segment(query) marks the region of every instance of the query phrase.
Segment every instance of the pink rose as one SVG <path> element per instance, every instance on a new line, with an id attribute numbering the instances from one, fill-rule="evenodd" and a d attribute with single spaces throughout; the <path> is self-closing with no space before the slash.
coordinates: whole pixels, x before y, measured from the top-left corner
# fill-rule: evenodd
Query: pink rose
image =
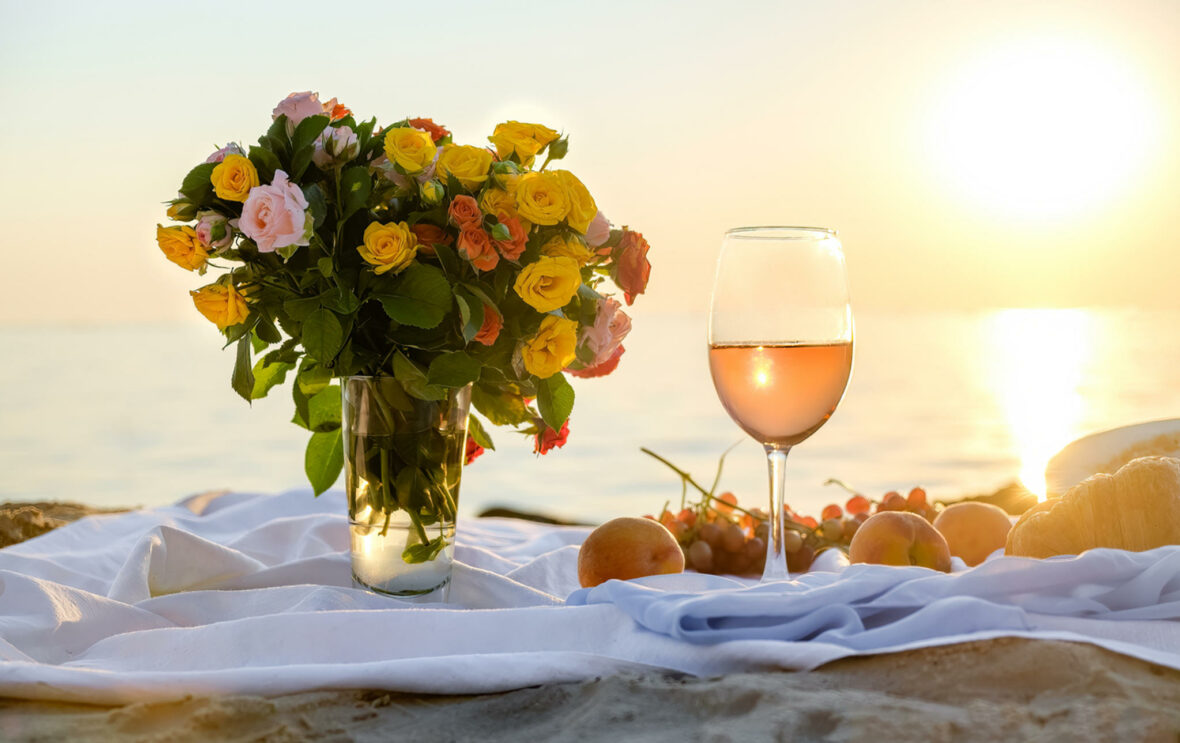
<path id="1" fill-rule="evenodd" d="M 275 107 L 272 113 L 272 121 L 282 115 L 287 115 L 288 126 L 291 131 L 302 121 L 310 116 L 322 115 L 324 111 L 323 106 L 318 98 L 318 94 L 310 91 L 304 91 L 290 94 Z"/>
<path id="2" fill-rule="evenodd" d="M 244 205 L 238 226 L 241 231 L 256 243 L 260 252 L 272 252 L 277 249 L 294 245 L 309 245 L 309 238 L 306 233 L 308 203 L 300 189 L 294 184 L 289 182 L 287 174 L 278 169 L 271 184 L 252 188 Z"/>
<path id="3" fill-rule="evenodd" d="M 228 154 L 235 154 L 245 156 L 246 153 L 237 143 L 231 142 L 219 149 L 207 157 L 204 163 L 221 163 Z"/>
<path id="4" fill-rule="evenodd" d="M 599 304 L 594 324 L 582 330 L 582 343 L 594 353 L 594 359 L 586 365 L 589 367 L 598 366 L 611 358 L 631 330 L 631 319 L 621 308 L 621 303 L 611 298 L 605 298 Z"/>
<path id="5" fill-rule="evenodd" d="M 599 210 L 587 229 L 585 236 L 586 241 L 589 247 L 593 248 L 597 248 L 607 242 L 610 236 L 610 223 L 601 210 Z"/>
<path id="6" fill-rule="evenodd" d="M 225 217 L 214 212 L 203 212 L 197 215 L 198 222 L 195 228 L 196 235 L 204 246 L 219 249 L 227 246 L 232 242 L 233 232 Z"/>
<path id="7" fill-rule="evenodd" d="M 357 156 L 359 150 L 358 137 L 349 126 L 327 127 L 315 141 L 312 157 L 313 162 L 322 170 L 327 170 L 336 162 L 344 163 L 350 161 Z"/>

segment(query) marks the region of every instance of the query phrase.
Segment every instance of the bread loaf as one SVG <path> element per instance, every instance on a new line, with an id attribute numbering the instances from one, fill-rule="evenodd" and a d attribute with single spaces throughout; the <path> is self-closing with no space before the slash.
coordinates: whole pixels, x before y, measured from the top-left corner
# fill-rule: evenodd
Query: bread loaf
<path id="1" fill-rule="evenodd" d="M 1180 459 L 1153 456 L 1133 459 L 1112 475 L 1098 474 L 1084 480 L 1060 497 L 1037 505 L 1025 513 L 1009 532 L 1004 554 L 1042 558 L 1052 556 L 1078 554 L 1088 549 L 1101 547 L 1140 551 L 1171 544 L 1180 544 Z"/>

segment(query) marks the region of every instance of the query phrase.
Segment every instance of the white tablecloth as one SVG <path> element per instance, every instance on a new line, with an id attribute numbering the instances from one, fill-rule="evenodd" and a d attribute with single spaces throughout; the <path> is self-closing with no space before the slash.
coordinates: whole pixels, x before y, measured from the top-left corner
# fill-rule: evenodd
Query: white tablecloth
<path id="1" fill-rule="evenodd" d="M 1077 640 L 1180 669 L 1180 546 L 1138 554 L 1106 550 L 1046 561 L 996 557 L 977 568 L 947 576 L 918 568 L 846 567 L 834 561 L 792 583 L 767 586 L 696 574 L 656 577 L 580 591 L 576 581 L 577 546 L 590 530 L 499 519 L 461 520 L 450 604 L 422 606 L 352 588 L 348 559 L 348 535 L 343 495 L 297 491 L 275 496 L 243 494 L 120 515 L 91 517 L 0 552 L 0 695 L 112 704 L 220 693 L 279 694 L 317 689 L 376 688 L 424 693 L 485 693 L 545 683 L 581 680 L 628 670 L 674 670 L 702 676 L 763 669 L 809 669 L 840 657 L 1005 636 Z"/>

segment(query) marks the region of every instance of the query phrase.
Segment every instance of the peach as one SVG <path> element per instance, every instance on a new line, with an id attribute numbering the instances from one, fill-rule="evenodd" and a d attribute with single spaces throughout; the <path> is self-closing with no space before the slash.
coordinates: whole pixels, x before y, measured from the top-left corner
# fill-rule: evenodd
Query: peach
<path id="1" fill-rule="evenodd" d="M 592 587 L 610 579 L 626 580 L 651 575 L 683 572 L 685 565 L 685 557 L 676 539 L 665 526 L 651 519 L 631 517 L 621 517 L 610 520 L 596 528 L 582 544 L 578 558 L 578 577 L 582 587 Z"/>
<path id="2" fill-rule="evenodd" d="M 852 563 L 868 563 L 903 566 L 918 565 L 946 572 L 950 571 L 950 552 L 946 539 L 925 519 L 915 514 L 903 511 L 882 511 L 867 519 L 856 531 L 850 543 L 849 558 Z"/>
<path id="3" fill-rule="evenodd" d="M 1004 548 L 1012 521 L 1003 509 L 987 503 L 969 501 L 953 504 L 942 511 L 933 522 L 934 527 L 946 538 L 952 555 L 959 557 L 969 566 L 974 566 L 982 562 L 995 550 Z"/>

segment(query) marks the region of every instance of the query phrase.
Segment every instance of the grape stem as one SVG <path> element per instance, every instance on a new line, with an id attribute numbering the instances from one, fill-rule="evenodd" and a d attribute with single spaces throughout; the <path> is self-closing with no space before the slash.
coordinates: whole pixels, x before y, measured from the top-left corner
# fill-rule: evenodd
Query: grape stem
<path id="1" fill-rule="evenodd" d="M 706 490 L 692 478 L 690 474 L 679 468 L 668 460 L 645 447 L 639 447 L 642 452 L 654 458 L 678 474 L 681 478 L 682 482 L 692 486 L 699 491 L 706 500 L 706 503 L 717 500 L 711 491 Z M 730 504 L 722 501 L 725 505 L 730 506 L 735 510 L 761 521 L 759 517 L 747 510 L 735 504 Z M 720 465 L 717 478 L 719 481 L 720 473 Z M 717 482 L 715 479 L 714 488 L 716 488 Z"/>
<path id="2" fill-rule="evenodd" d="M 836 485 L 853 495 L 859 495 L 858 491 L 840 479 L 836 478 L 829 478 L 824 483 L 825 486 Z"/>

